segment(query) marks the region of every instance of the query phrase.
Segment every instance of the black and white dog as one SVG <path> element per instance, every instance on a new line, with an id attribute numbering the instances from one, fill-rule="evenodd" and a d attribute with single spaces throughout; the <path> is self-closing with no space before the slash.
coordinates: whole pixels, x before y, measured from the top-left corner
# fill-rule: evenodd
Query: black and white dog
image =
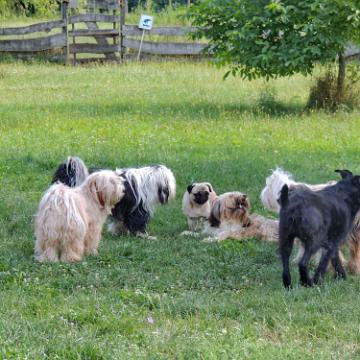
<path id="1" fill-rule="evenodd" d="M 89 174 L 88 170 L 82 159 L 78 157 L 73 156 L 69 156 L 65 161 L 58 165 L 57 169 L 56 169 L 52 179 L 52 183 L 60 182 L 70 187 L 74 187 L 78 186 L 86 179 Z"/>
<path id="2" fill-rule="evenodd" d="M 115 234 L 124 234 L 128 233 L 142 237 L 153 238 L 147 234 L 146 229 L 148 223 L 153 214 L 157 204 L 165 205 L 171 199 L 175 197 L 176 189 L 176 183 L 175 178 L 171 170 L 163 165 L 153 165 L 139 168 L 117 169 L 117 173 L 124 178 L 125 195 L 120 202 L 115 205 L 110 216 L 109 231 Z M 68 157 L 64 162 L 59 165 L 52 179 L 53 183 L 59 181 L 71 187 L 78 186 L 85 179 L 89 172 L 94 172 L 100 169 L 88 169 L 82 160 L 76 157 Z"/>
<path id="3" fill-rule="evenodd" d="M 175 197 L 176 189 L 176 183 L 175 178 L 170 169 L 163 165 L 153 165 L 139 168 L 133 168 L 116 170 L 125 178 L 125 195 L 121 201 L 115 206 L 112 212 L 111 220 L 109 226 L 109 231 L 115 234 L 119 234 L 128 232 L 143 237 L 153 238 L 146 233 L 146 226 L 153 214 L 157 204 L 163 205 Z"/>
<path id="4" fill-rule="evenodd" d="M 346 275 L 339 257 L 339 245 L 344 242 L 353 225 L 354 218 L 360 207 L 360 176 L 354 176 L 349 170 L 335 170 L 341 174 L 342 180 L 335 184 L 318 191 L 313 191 L 305 186 L 300 186 L 289 189 L 288 185 L 284 185 L 281 191 L 279 202 L 280 206 L 279 241 L 279 247 L 283 268 L 283 283 L 286 288 L 291 288 L 291 277 L 289 269 L 289 259 L 295 238 L 299 238 L 305 249 L 304 253 L 299 262 L 300 281 L 303 286 L 311 286 L 319 282 L 323 276 L 330 260 L 335 272 L 335 277 L 344 279 Z M 320 249 L 323 249 L 319 264 L 312 281 L 308 273 L 308 263 L 312 255 Z"/>

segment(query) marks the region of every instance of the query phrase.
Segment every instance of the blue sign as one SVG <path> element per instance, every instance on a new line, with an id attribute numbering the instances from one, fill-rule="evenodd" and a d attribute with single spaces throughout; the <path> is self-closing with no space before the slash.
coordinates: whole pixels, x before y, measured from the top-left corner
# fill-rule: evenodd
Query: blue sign
<path id="1" fill-rule="evenodd" d="M 147 30 L 151 30 L 153 22 L 153 17 L 148 15 L 141 15 L 140 21 L 138 27 L 141 29 Z"/>

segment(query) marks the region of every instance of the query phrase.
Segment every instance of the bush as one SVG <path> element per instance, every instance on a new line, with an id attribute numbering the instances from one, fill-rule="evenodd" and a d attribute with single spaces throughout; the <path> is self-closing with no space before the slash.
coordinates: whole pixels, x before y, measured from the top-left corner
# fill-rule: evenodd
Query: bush
<path id="1" fill-rule="evenodd" d="M 0 15 L 6 15 L 11 14 L 23 16 L 30 16 L 35 15 L 44 16 L 53 14 L 60 9 L 60 0 L 0 0 Z"/>
<path id="2" fill-rule="evenodd" d="M 315 78 L 315 82 L 311 88 L 307 107 L 310 109 L 326 109 L 331 111 L 335 111 L 340 107 L 346 108 L 350 110 L 360 107 L 359 85 L 360 79 L 360 69 L 359 65 L 348 65 L 347 76 L 343 95 L 340 100 L 337 96 L 337 81 L 336 70 L 332 67 L 327 67 L 324 73 Z"/>

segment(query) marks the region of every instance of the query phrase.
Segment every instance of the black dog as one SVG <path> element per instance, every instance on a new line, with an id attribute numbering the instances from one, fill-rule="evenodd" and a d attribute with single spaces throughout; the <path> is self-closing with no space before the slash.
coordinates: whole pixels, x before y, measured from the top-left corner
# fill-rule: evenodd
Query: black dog
<path id="1" fill-rule="evenodd" d="M 335 170 L 341 174 L 342 180 L 337 183 L 322 190 L 314 192 L 305 187 L 295 187 L 289 190 L 287 184 L 282 188 L 279 203 L 281 207 L 280 212 L 279 235 L 279 249 L 283 267 L 283 283 L 286 288 L 291 288 L 291 277 L 289 269 L 289 260 L 295 237 L 299 238 L 305 249 L 303 256 L 299 263 L 300 283 L 305 286 L 311 286 L 322 278 L 330 260 L 335 272 L 335 277 L 346 279 L 346 274 L 339 258 L 339 246 L 346 238 L 347 234 L 351 231 L 354 218 L 360 207 L 360 176 L 354 176 L 349 170 Z M 311 280 L 308 273 L 308 262 L 312 255 L 321 248 L 323 250 L 321 258 L 313 279 Z"/>

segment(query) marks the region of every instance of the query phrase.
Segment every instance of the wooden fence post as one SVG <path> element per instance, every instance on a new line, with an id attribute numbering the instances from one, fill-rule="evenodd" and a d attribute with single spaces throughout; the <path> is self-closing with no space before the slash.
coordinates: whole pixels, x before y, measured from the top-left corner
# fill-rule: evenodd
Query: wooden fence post
<path id="1" fill-rule="evenodd" d="M 63 0 L 62 2 L 61 11 L 62 15 L 62 19 L 64 22 L 63 33 L 65 34 L 66 44 L 64 49 L 65 57 L 65 65 L 68 65 L 69 57 L 69 53 L 70 49 L 69 48 L 68 29 L 68 10 L 69 0 Z"/>
<path id="2" fill-rule="evenodd" d="M 124 39 L 124 30 L 125 22 L 126 16 L 125 18 L 127 6 L 127 0 L 120 0 L 120 23 L 119 27 L 120 33 L 120 58 L 121 62 L 123 62 L 125 54 Z"/>

